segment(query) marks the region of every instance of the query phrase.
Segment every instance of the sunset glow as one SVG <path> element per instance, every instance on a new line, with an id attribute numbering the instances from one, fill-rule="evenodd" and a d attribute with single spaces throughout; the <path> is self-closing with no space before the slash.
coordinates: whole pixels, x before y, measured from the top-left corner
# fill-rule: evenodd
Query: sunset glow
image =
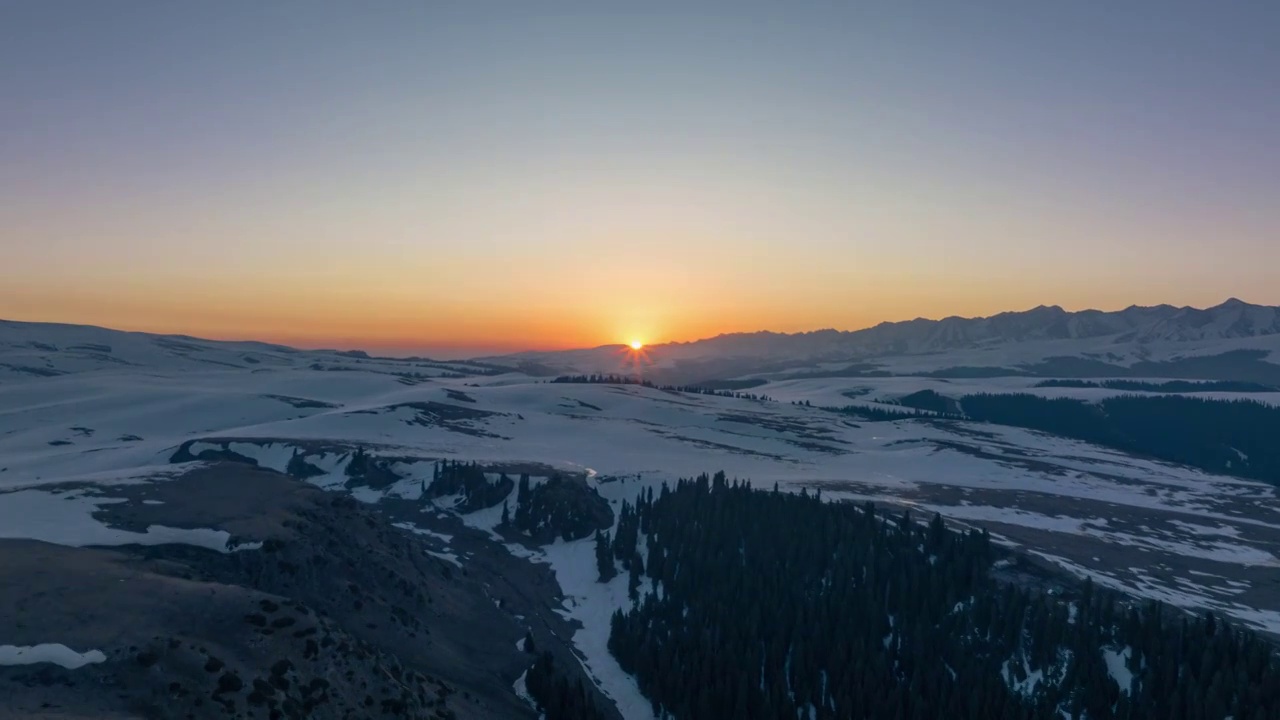
<path id="1" fill-rule="evenodd" d="M 629 343 L 630 348 L 636 352 L 644 347 L 644 343 L 638 340 L 634 340 Z"/>
<path id="2" fill-rule="evenodd" d="M 939 3 L 932 23 L 887 6 L 882 14 L 844 3 L 800 13 L 752 2 L 736 14 L 647 5 L 622 12 L 600 3 L 561 14 L 527 2 L 489 13 L 476 4 L 393 2 L 380 14 L 337 3 L 311 13 L 303 33 L 294 14 L 247 3 L 212 3 L 157 12 L 149 3 L 36 3 L 0 26 L 0 67 L 39 67 L 4 77 L 5 106 L 24 110 L 0 114 L 0 137 L 9 138 L 0 171 L 0 317 L 392 353 L 456 355 L 593 347 L 641 336 L 649 346 L 738 332 L 851 329 L 919 317 L 978 316 L 1048 304 L 1115 311 L 1132 304 L 1212 305 L 1231 295 L 1280 304 L 1280 219 L 1271 206 L 1280 193 L 1280 95 L 1273 90 L 1280 63 L 1248 53 L 1272 47 L 1266 18 L 1169 14 L 1167 32 L 1151 33 L 1148 18 L 1111 12 L 1106 36 L 1086 3 L 1047 3 L 989 17 Z M 1178 37 L 1203 37 L 1194 54 L 1181 51 Z M 1185 62 L 1194 62 L 1198 95 L 1187 90 Z"/>

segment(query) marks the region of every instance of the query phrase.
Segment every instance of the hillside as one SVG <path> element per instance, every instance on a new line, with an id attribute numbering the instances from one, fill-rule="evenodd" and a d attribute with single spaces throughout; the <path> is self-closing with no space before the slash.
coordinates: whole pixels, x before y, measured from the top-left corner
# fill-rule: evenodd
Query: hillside
<path id="1" fill-rule="evenodd" d="M 407 381 L 450 374 L 493 374 L 505 368 L 461 361 L 438 361 L 427 358 L 388 358 L 372 357 L 362 351 L 302 350 L 276 344 L 209 340 L 179 335 L 162 335 L 114 330 L 91 326 L 8 321 L 0 319 L 0 382 L 96 371 L 139 372 L 171 372 L 206 371 L 218 369 L 258 371 L 287 368 L 308 368 L 316 370 L 340 371 L 358 368 L 366 371 L 389 374 Z"/>
<path id="2" fill-rule="evenodd" d="M 287 475 L 234 462 L 215 462 L 197 467 L 177 465 L 169 476 L 109 486 L 58 483 L 0 495 L 0 581 L 0 621 L 7 629 L 5 641 L 37 658 L 39 648 L 58 645 L 68 657 L 84 656 L 88 662 L 0 662 L 0 681 L 7 695 L 0 716 L 55 712 L 57 717 L 270 717 L 505 718 L 537 716 L 510 688 L 532 661 L 516 647 L 529 628 L 491 600 L 505 595 L 533 621 L 563 623 L 528 609 L 556 600 L 533 567 L 505 555 L 484 556 L 484 538 L 467 539 L 465 529 L 453 528 L 457 552 L 473 545 L 478 555 L 466 574 L 424 537 L 395 525 L 395 509 L 370 510 L 346 496 L 324 492 Z M 539 627 L 540 646 L 571 658 L 567 648 Z M 442 525 L 402 507 L 425 528 Z M 507 589 L 517 582 L 525 587 L 518 596 Z"/>

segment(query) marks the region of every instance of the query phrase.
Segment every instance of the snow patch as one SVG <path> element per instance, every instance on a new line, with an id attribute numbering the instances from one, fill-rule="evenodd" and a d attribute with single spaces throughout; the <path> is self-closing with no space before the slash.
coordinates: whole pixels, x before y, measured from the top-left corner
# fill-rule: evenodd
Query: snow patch
<path id="1" fill-rule="evenodd" d="M 607 583 L 598 582 L 593 538 L 567 542 L 560 539 L 544 548 L 543 556 L 550 565 L 565 596 L 565 610 L 561 613 L 583 625 L 573 636 L 574 645 L 582 654 L 581 660 L 589 676 L 605 695 L 612 699 L 625 720 L 649 720 L 653 719 L 652 705 L 639 690 L 635 678 L 623 671 L 607 648 L 612 616 L 615 609 L 632 607 L 627 588 L 628 576 L 623 572 Z"/>
<path id="2" fill-rule="evenodd" d="M 101 650 L 89 650 L 83 653 L 79 653 L 60 643 L 43 643 L 32 646 L 0 645 L 0 665 L 26 665 L 42 663 L 52 663 L 67 669 L 76 669 L 89 664 L 103 663 L 107 658 Z"/>
<path id="3" fill-rule="evenodd" d="M 528 691 L 527 686 L 527 670 L 520 675 L 513 685 L 513 688 L 516 695 L 523 700 L 536 712 L 538 708 L 535 700 Z"/>
<path id="4" fill-rule="evenodd" d="M 1019 657 L 1017 661 L 1017 667 L 1022 671 L 1015 675 L 1011 661 L 1006 660 L 1002 667 L 1001 674 L 1010 689 L 1025 696 L 1031 696 L 1044 678 L 1043 670 L 1031 671 L 1027 665 L 1025 658 Z M 1021 675 L 1024 679 L 1018 680 L 1016 675 Z"/>
<path id="5" fill-rule="evenodd" d="M 362 503 L 371 504 L 376 504 L 383 498 L 384 492 L 380 490 L 376 490 L 365 486 L 358 486 L 350 489 L 351 496 Z"/>
<path id="6" fill-rule="evenodd" d="M 1112 649 L 1104 649 L 1103 657 L 1111 678 L 1116 681 L 1121 691 L 1127 693 L 1132 689 L 1133 675 L 1127 666 L 1132 651 L 1131 647 L 1126 647 L 1121 651 L 1116 651 Z"/>
<path id="7" fill-rule="evenodd" d="M 1219 536 L 1235 538 L 1240 537 L 1240 532 L 1237 528 L 1225 526 L 1208 526 L 1187 522 L 1176 520 L 1169 520 L 1170 524 L 1188 532 L 1198 535 L 1207 536 Z"/>
<path id="8" fill-rule="evenodd" d="M 430 555 L 446 561 L 460 568 L 464 566 L 455 553 L 447 551 L 448 544 L 453 538 L 449 535 L 421 528 L 410 522 L 393 523 L 393 526 L 423 536 L 431 538 L 445 545 L 445 550 L 436 550 L 426 549 L 425 552 Z"/>
<path id="9" fill-rule="evenodd" d="M 110 527 L 91 516 L 102 505 L 123 501 L 118 499 L 91 496 L 75 491 L 59 494 L 41 490 L 22 490 L 0 495 L 0 538 L 30 539 L 74 547 L 92 546 L 184 544 L 201 547 L 224 553 L 258 548 L 262 543 L 246 543 L 232 546 L 230 532 L 201 528 L 178 528 L 151 524 L 142 534 Z"/>

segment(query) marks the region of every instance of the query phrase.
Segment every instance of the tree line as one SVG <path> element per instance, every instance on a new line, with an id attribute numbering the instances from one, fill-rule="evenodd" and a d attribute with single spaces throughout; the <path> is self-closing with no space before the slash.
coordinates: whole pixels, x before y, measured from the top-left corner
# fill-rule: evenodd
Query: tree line
<path id="1" fill-rule="evenodd" d="M 1197 468 L 1210 472 L 1280 483 L 1280 425 L 1280 408 L 1247 399 L 1224 400 L 1176 395 L 1157 396 L 1123 395 L 1090 401 L 1067 398 L 1047 398 L 1027 393 L 977 393 L 952 399 L 927 389 L 899 399 L 900 407 L 857 405 L 823 408 L 869 422 L 911 419 L 930 420 L 971 420 L 1027 428 Z"/>
<path id="2" fill-rule="evenodd" d="M 1171 380 L 1158 382 L 1118 379 L 1096 381 L 1075 379 L 1050 379 L 1036 383 L 1036 388 L 1097 388 L 1128 391 L 1171 393 L 1224 392 L 1256 393 L 1280 391 L 1280 388 L 1255 382 L 1226 380 L 1208 381 Z"/>
<path id="3" fill-rule="evenodd" d="M 717 473 L 642 494 L 626 511 L 627 527 L 597 538 L 601 580 L 610 578 L 621 558 L 632 577 L 636 603 L 613 614 L 609 648 L 651 701 L 655 716 L 685 720 L 716 717 L 777 720 L 844 718 L 923 719 L 1072 719 L 1251 720 L 1280 717 L 1280 670 L 1269 642 L 1209 615 L 1195 618 L 1154 603 L 1132 605 L 1087 583 L 1069 600 L 992 579 L 995 551 L 986 532 L 949 530 L 938 515 L 925 525 L 908 515 L 886 515 L 874 506 L 822 502 L 819 495 L 759 491 Z"/>
<path id="4" fill-rule="evenodd" d="M 595 705 L 580 677 L 574 683 L 558 671 L 553 655 L 543 651 L 526 674 L 526 688 L 546 720 L 605 720 L 607 716 Z M 533 652 L 531 638 L 526 638 L 526 651 Z"/>
<path id="5" fill-rule="evenodd" d="M 760 401 L 772 402 L 773 398 L 762 394 L 750 393 L 727 389 L 720 389 L 703 385 L 659 385 L 640 377 L 611 374 L 583 374 L 579 375 L 562 375 L 548 381 L 552 383 L 573 384 L 633 385 L 672 392 L 677 392 Z"/>
<path id="6" fill-rule="evenodd" d="M 971 419 L 1030 428 L 1211 471 L 1280 483 L 1280 444 L 1274 440 L 1280 435 L 1280 408 L 1248 400 L 1217 400 L 1183 396 L 1144 396 L 1124 395 L 1093 402 L 1061 398 L 1045 398 L 1028 394 L 981 394 L 964 396 L 959 400 L 965 416 Z"/>

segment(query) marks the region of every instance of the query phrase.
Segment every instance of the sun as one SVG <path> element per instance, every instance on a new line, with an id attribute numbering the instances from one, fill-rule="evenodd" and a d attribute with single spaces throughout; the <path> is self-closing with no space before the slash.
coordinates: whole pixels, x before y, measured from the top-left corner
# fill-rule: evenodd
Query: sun
<path id="1" fill-rule="evenodd" d="M 644 347 L 644 343 L 639 340 L 633 340 L 628 344 L 632 350 L 637 351 Z"/>

